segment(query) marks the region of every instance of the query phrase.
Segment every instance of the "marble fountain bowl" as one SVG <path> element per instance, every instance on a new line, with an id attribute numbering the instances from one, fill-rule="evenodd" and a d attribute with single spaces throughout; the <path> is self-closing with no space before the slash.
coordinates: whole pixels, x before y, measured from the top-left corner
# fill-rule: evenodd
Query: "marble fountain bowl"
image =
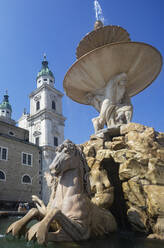
<path id="1" fill-rule="evenodd" d="M 152 83 L 156 78 L 161 71 L 162 63 L 162 57 L 160 53 L 157 49 L 152 46 L 145 43 L 139 42 L 133 42 L 129 41 L 127 42 L 119 42 L 107 44 L 103 46 L 97 48 L 80 57 L 70 68 L 66 74 L 63 82 L 63 86 L 66 93 L 68 97 L 77 102 L 83 104 L 87 104 L 86 98 L 86 94 L 102 88 L 106 86 L 106 85 L 112 77 L 122 72 L 126 73 L 128 77 L 127 91 L 130 97 L 135 95 L 142 91 Z"/>

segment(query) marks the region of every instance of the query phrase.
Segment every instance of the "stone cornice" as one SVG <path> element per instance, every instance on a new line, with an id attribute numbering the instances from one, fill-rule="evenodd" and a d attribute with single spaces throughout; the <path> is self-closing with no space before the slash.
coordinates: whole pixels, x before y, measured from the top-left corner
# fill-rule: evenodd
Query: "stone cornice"
<path id="1" fill-rule="evenodd" d="M 40 147 L 43 153 L 43 151 L 45 151 L 50 150 L 54 152 L 56 151 L 56 148 L 48 145 L 43 145 L 45 146 L 40 146 Z"/>
<path id="2" fill-rule="evenodd" d="M 46 88 L 52 91 L 59 96 L 62 97 L 64 96 L 64 94 L 58 90 L 53 87 L 52 87 L 46 83 L 43 83 L 40 87 L 34 90 L 29 96 L 31 98 L 32 97 L 44 89 L 46 89 Z"/>
<path id="3" fill-rule="evenodd" d="M 16 137 L 5 134 L 0 133 L 0 137 L 3 137 L 10 140 L 15 140 L 15 141 L 23 143 L 37 148 L 40 150 L 41 150 L 41 147 L 40 147 L 35 144 L 28 141 L 22 140 L 24 139 L 16 138 Z"/>
<path id="4" fill-rule="evenodd" d="M 52 112 L 47 110 L 48 109 L 44 109 L 42 110 L 37 113 L 33 115 L 28 117 L 27 120 L 30 121 L 31 121 L 37 118 L 41 118 L 43 116 L 44 119 L 49 119 L 51 120 L 53 116 L 53 119 L 57 119 L 64 122 L 66 119 L 64 116 L 57 113 Z"/>

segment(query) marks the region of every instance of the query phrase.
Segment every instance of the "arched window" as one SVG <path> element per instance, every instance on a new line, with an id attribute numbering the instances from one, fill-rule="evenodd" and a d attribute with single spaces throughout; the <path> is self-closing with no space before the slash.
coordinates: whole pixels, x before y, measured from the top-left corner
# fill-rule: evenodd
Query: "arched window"
<path id="1" fill-rule="evenodd" d="M 55 101 L 52 101 L 52 109 L 55 110 L 56 110 L 56 106 Z"/>
<path id="2" fill-rule="evenodd" d="M 6 176 L 4 172 L 0 170 L 0 181 L 6 181 Z"/>
<path id="3" fill-rule="evenodd" d="M 40 101 L 37 101 L 36 104 L 36 110 L 39 110 L 40 108 Z"/>
<path id="4" fill-rule="evenodd" d="M 32 184 L 32 181 L 30 176 L 28 175 L 24 175 L 22 178 L 22 183 L 27 184 Z"/>

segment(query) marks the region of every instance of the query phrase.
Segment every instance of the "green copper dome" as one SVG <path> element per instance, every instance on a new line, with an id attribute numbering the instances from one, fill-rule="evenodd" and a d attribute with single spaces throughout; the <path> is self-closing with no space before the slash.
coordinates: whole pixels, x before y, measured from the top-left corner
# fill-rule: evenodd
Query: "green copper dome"
<path id="1" fill-rule="evenodd" d="M 54 78 L 54 76 L 52 72 L 49 68 L 48 65 L 48 60 L 47 62 L 46 57 L 44 54 L 44 60 L 42 62 L 42 69 L 38 72 L 37 76 L 37 80 L 40 76 L 50 76 Z"/>
<path id="2" fill-rule="evenodd" d="M 9 99 L 8 101 L 9 96 L 7 95 L 8 94 L 4 95 L 4 98 L 1 104 L 0 105 L 0 109 L 7 109 L 11 111 L 12 111 L 11 105 L 9 103 Z"/>

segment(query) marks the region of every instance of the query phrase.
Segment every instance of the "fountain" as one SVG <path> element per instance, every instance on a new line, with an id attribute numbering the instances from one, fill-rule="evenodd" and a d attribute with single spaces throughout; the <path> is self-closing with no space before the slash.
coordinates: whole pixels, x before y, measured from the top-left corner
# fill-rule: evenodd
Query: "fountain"
<path id="1" fill-rule="evenodd" d="M 36 240 L 40 244 L 45 244 L 50 241 L 81 241 L 115 231 L 122 225 L 125 214 L 134 229 L 148 234 L 150 230 L 156 233 L 153 237 L 162 239 L 164 230 L 163 217 L 164 210 L 160 201 L 160 212 L 156 207 L 156 202 L 152 204 L 150 198 L 152 189 L 153 199 L 156 192 L 162 192 L 157 185 L 162 181 L 151 171 L 155 170 L 155 155 L 159 157 L 158 165 L 163 167 L 164 161 L 160 148 L 164 146 L 164 135 L 155 133 L 152 129 L 131 122 L 133 107 L 131 103 L 131 97 L 142 91 L 152 83 L 160 72 L 162 65 L 162 58 L 160 52 L 150 45 L 140 42 L 133 42 L 126 30 L 119 26 L 112 25 L 104 26 L 104 20 L 99 2 L 95 0 L 96 21 L 93 30 L 80 41 L 76 53 L 77 60 L 66 73 L 63 84 L 66 94 L 73 100 L 82 104 L 94 106 L 100 114 L 92 120 L 95 131 L 90 140 L 82 145 L 76 145 L 67 140 L 57 148 L 56 156 L 50 167 L 49 179 L 51 190 L 51 195 L 47 207 L 38 197 L 33 196 L 36 207 L 30 210 L 27 215 L 8 226 L 7 232 L 15 236 L 24 235 L 25 227 L 34 217 L 39 221 L 26 232 L 26 237 L 29 241 Z M 134 194 L 131 185 L 135 187 Z M 137 195 L 136 200 L 133 195 Z M 113 210 L 109 210 L 113 205 Z M 145 195 L 149 198 L 144 199 Z M 103 129 L 106 124 L 107 128 Z M 125 201 L 126 197 L 127 207 Z"/>
<path id="2" fill-rule="evenodd" d="M 94 26 L 94 30 L 87 34 L 80 42 L 76 51 L 76 61 L 67 72 L 63 82 L 63 86 L 67 96 L 78 103 L 93 106 L 100 114 L 92 119 L 95 134 L 91 136 L 89 141 L 83 144 L 83 150 L 88 164 L 91 169 L 90 177 L 93 200 L 98 206 L 110 208 L 110 200 L 114 198 L 113 207 L 113 212 L 120 226 L 127 220 L 133 230 L 145 233 L 149 238 L 164 239 L 164 197 L 163 192 L 164 188 L 163 184 L 164 176 L 163 170 L 164 160 L 162 153 L 164 146 L 163 138 L 164 134 L 156 132 L 151 128 L 131 122 L 133 111 L 133 107 L 131 102 L 131 98 L 145 89 L 156 79 L 160 72 L 162 67 L 162 57 L 159 51 L 154 47 L 148 44 L 141 42 L 131 41 L 130 37 L 127 31 L 119 26 L 112 25 L 104 26 L 98 15 L 102 13 L 97 1 L 95 1 L 96 11 L 96 21 Z M 116 211 L 118 205 L 121 206 L 123 215 L 122 217 L 120 211 Z M 156 195 L 160 195 L 159 199 Z"/>
<path id="3" fill-rule="evenodd" d="M 121 27 L 113 25 L 104 26 L 102 20 L 97 20 L 95 23 L 94 29 L 81 40 L 77 48 L 76 53 L 77 60 L 71 67 L 66 74 L 63 83 L 64 89 L 68 97 L 77 102 L 82 104 L 91 105 L 101 114 L 92 120 L 95 131 L 95 133 L 103 129 L 104 125 L 113 129 L 123 124 L 127 124 L 131 121 L 133 109 L 130 98 L 142 91 L 154 81 L 160 72 L 162 65 L 162 58 L 160 53 L 157 49 L 150 45 L 142 42 L 132 42 L 127 31 Z M 96 18 L 103 14 L 97 0 L 95 1 L 96 13 Z"/>

